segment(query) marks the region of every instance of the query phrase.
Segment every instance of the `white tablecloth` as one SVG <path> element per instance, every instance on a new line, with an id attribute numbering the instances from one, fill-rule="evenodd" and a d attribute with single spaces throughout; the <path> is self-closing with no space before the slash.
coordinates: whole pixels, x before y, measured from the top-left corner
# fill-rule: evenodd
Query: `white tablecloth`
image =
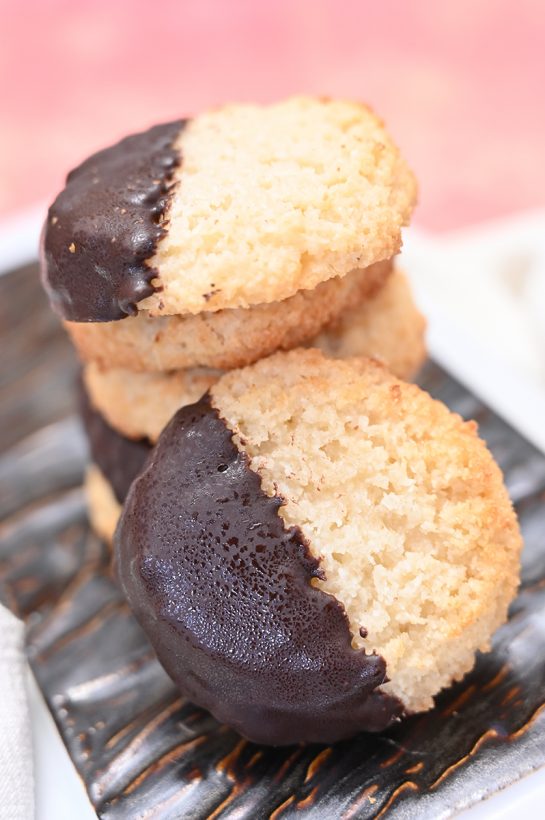
<path id="1" fill-rule="evenodd" d="M 0 604 L 0 820 L 31 820 L 34 816 L 33 759 L 26 682 L 26 663 L 23 651 L 23 639 L 24 629 L 22 623 Z"/>

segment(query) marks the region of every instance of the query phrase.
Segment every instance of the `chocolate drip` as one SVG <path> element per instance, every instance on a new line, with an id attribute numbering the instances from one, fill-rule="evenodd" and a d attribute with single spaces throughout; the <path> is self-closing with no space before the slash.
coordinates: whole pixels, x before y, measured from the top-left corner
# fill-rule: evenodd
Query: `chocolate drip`
<path id="1" fill-rule="evenodd" d="M 151 283 L 158 273 L 146 263 L 154 254 L 158 243 L 165 232 L 165 219 L 173 189 L 173 174 L 180 161 L 180 155 L 174 144 L 186 122 L 181 120 L 156 126 L 145 132 L 129 136 L 118 143 L 93 155 L 68 175 L 66 186 L 50 208 L 42 236 L 42 278 L 53 307 L 64 319 L 81 322 L 87 321 L 100 322 L 120 319 L 137 312 L 136 304 L 153 293 L 155 289 Z"/>
<path id="2" fill-rule="evenodd" d="M 119 577 L 127 599 L 155 649 L 160 661 L 184 695 L 251 740 L 279 746 L 301 742 L 333 742 L 363 730 L 382 731 L 404 710 L 399 700 L 376 690 L 387 677 L 384 658 L 352 648 L 348 622 L 343 606 L 332 596 L 312 586 L 312 578 L 320 577 L 319 562 L 312 556 L 299 528 L 287 528 L 278 513 L 282 500 L 265 495 L 258 475 L 250 469 L 247 456 L 236 448 L 230 431 L 206 396 L 196 404 L 181 409 L 164 430 L 144 472 L 130 489 L 116 537 L 116 558 Z"/>
<path id="3" fill-rule="evenodd" d="M 152 448 L 152 444 L 145 438 L 134 440 L 127 438 L 111 428 L 100 413 L 93 408 L 84 387 L 80 384 L 79 399 L 81 416 L 84 428 L 88 438 L 91 458 L 111 485 L 117 500 L 122 504 L 125 499 L 133 480 L 141 471 Z"/>

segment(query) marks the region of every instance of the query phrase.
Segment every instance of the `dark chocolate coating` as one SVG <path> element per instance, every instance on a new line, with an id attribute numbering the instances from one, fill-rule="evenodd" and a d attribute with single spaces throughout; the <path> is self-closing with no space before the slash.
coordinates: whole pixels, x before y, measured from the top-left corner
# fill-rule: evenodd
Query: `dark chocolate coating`
<path id="1" fill-rule="evenodd" d="M 145 438 L 134 440 L 125 437 L 109 426 L 101 414 L 93 408 L 84 387 L 80 383 L 79 398 L 81 419 L 88 439 L 91 458 L 92 462 L 96 464 L 113 489 L 116 498 L 121 505 L 126 497 L 132 482 L 142 469 L 152 448 L 150 441 Z"/>
<path id="2" fill-rule="evenodd" d="M 281 746 L 301 742 L 334 742 L 363 730 L 380 732 L 404 711 L 401 702 L 376 690 L 387 677 L 384 658 L 352 648 L 348 621 L 343 607 L 334 597 L 312 586 L 311 580 L 322 575 L 299 528 L 287 528 L 278 513 L 282 500 L 265 495 L 258 475 L 250 469 L 248 457 L 236 448 L 230 431 L 206 396 L 196 404 L 180 409 L 162 433 L 143 473 L 131 486 L 115 538 L 117 570 L 124 593 L 164 667 L 185 696 L 252 741 Z"/>
<path id="3" fill-rule="evenodd" d="M 137 313 L 136 304 L 154 292 L 151 280 L 157 276 L 157 271 L 145 263 L 154 255 L 158 242 L 165 233 L 165 218 L 173 188 L 173 174 L 180 161 L 179 153 L 173 145 L 186 122 L 181 120 L 156 126 L 145 132 L 129 136 L 118 143 L 93 155 L 68 174 L 65 188 L 50 207 L 42 235 L 41 261 L 43 282 L 53 307 L 64 319 L 80 322 L 99 322 L 116 320 Z"/>

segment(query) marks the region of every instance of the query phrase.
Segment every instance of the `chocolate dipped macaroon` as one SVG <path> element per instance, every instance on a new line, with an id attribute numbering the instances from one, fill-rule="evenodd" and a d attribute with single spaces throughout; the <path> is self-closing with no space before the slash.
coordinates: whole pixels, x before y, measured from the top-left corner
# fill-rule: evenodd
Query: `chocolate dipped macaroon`
<path id="1" fill-rule="evenodd" d="M 493 631 L 503 622 L 517 587 L 521 536 L 499 469 L 471 421 L 467 423 L 418 388 L 400 381 L 373 360 L 332 361 L 313 349 L 275 355 L 248 368 L 223 375 L 201 400 L 178 411 L 161 435 L 142 473 L 131 486 L 115 537 L 117 570 L 125 595 L 164 666 L 184 695 L 251 740 L 277 745 L 305 742 L 333 742 L 361 731 L 380 731 L 405 715 L 431 708 L 435 694 L 472 668 L 476 651 L 488 649 Z"/>
<path id="2" fill-rule="evenodd" d="M 346 307 L 354 287 L 369 291 L 388 274 L 391 259 L 401 248 L 401 226 L 409 221 L 416 195 L 415 179 L 379 119 L 365 106 L 351 102 L 298 97 L 271 106 L 231 105 L 185 120 L 157 126 L 95 154 L 68 175 L 66 186 L 49 210 L 42 241 L 42 276 L 53 306 L 68 323 L 79 348 L 92 360 L 92 350 L 101 347 L 100 337 L 122 333 L 108 326 L 124 319 L 134 339 L 134 363 L 113 359 L 112 364 L 149 370 L 151 361 L 160 361 L 159 369 L 202 366 L 229 368 L 253 360 L 280 347 L 294 347 L 314 335 Z M 239 335 L 247 333 L 252 343 L 239 345 Z M 190 319 L 206 313 L 207 322 L 193 323 Z M 197 330 L 199 344 L 187 344 Z M 150 334 L 154 337 L 154 351 L 149 351 Z M 150 329 L 144 319 L 156 319 Z"/>

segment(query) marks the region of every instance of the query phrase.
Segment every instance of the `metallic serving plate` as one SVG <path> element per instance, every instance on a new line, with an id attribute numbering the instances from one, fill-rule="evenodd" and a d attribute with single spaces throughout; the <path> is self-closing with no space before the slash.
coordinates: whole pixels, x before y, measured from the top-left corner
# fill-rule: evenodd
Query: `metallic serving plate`
<path id="1" fill-rule="evenodd" d="M 380 736 L 363 735 L 332 747 L 273 749 L 253 745 L 179 697 L 124 603 L 110 573 L 108 551 L 89 531 L 81 485 L 86 456 L 82 434 L 74 413 L 72 384 L 77 368 L 75 358 L 40 289 L 35 265 L 0 278 L 1 346 L 3 354 L 3 400 L 0 419 L 1 598 L 27 622 L 28 657 L 71 756 L 100 818 L 303 818 L 448 817 L 545 764 L 545 458 L 436 365 L 428 364 L 421 380 L 424 387 L 464 416 L 475 418 L 504 471 L 525 535 L 521 592 L 512 607 L 510 621 L 496 636 L 493 652 L 479 658 L 474 672 L 440 696 L 433 712 L 412 718 Z"/>

